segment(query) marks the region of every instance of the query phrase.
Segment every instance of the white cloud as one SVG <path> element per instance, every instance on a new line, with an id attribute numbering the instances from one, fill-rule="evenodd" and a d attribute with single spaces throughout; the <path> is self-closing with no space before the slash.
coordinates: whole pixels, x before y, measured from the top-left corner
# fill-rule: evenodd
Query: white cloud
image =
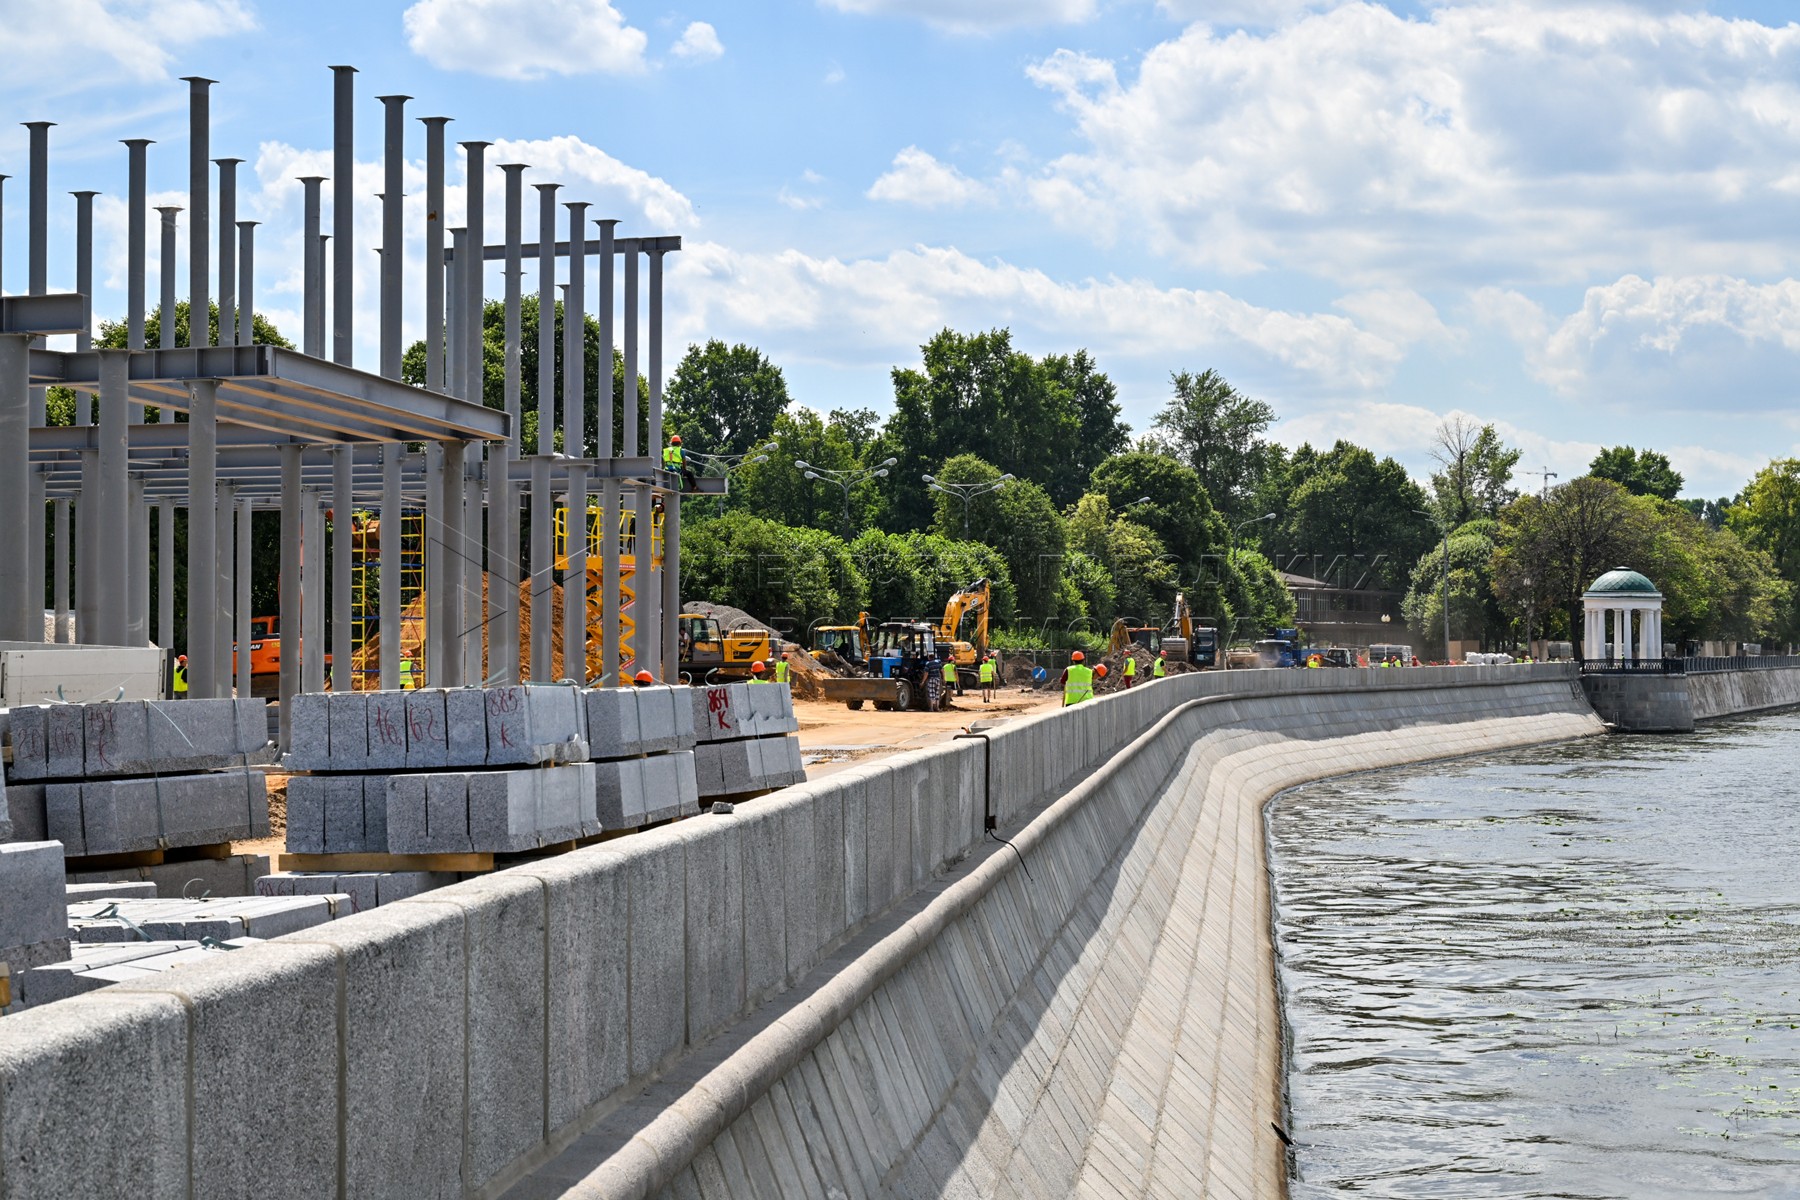
<path id="1" fill-rule="evenodd" d="M 847 77 L 845 71 L 842 66 L 834 62 L 829 67 L 821 82 L 828 86 L 834 86 L 843 83 Z"/>
<path id="2" fill-rule="evenodd" d="M 1102 237 L 1142 236 L 1153 252 L 1235 272 L 1287 266 L 1364 286 L 1480 283 L 1504 277 L 1524 283 L 1580 283 L 1625 272 L 1754 274 L 1800 267 L 1800 248 L 1789 236 L 1793 195 L 1800 190 L 1800 24 L 1777 28 L 1700 13 L 1652 11 L 1641 5 L 1496 3 L 1438 6 L 1419 18 L 1405 18 L 1376 3 L 1348 2 L 1321 13 L 1296 12 L 1265 34 L 1194 24 L 1129 67 L 1064 49 L 1029 68 L 1028 75 L 1056 98 L 1086 145 L 1045 165 L 1028 182 L 1028 195 L 1057 221 Z"/>
<path id="3" fill-rule="evenodd" d="M 628 24 L 608 0 L 418 0 L 402 14 L 410 48 L 439 68 L 465 71 L 517 80 L 541 79 L 551 74 L 574 75 L 593 73 L 628 74 L 643 71 L 647 36 Z"/>
<path id="4" fill-rule="evenodd" d="M 712 61 L 722 56 L 725 51 L 714 27 L 710 23 L 697 21 L 689 24 L 672 48 L 672 53 L 677 57 L 693 63 Z"/>
<path id="5" fill-rule="evenodd" d="M 1097 0 L 820 0 L 828 7 L 852 14 L 914 17 L 944 31 L 961 34 L 982 34 L 1019 26 L 1085 23 L 1097 12 Z"/>
<path id="6" fill-rule="evenodd" d="M 63 0 L 53 5 L 20 0 L 0 0 L 0 28 L 5 28 L 6 80 L 0 87 L 10 92 L 30 86 L 37 95 L 119 83 L 121 78 L 149 82 L 167 79 L 173 52 L 202 41 L 255 30 L 256 19 L 243 0 Z"/>
<path id="7" fill-rule="evenodd" d="M 1158 287 L 1142 280 L 1059 281 L 1040 271 L 1000 261 L 980 261 L 953 248 L 920 246 L 879 258 L 852 260 L 814 257 L 797 250 L 750 254 L 712 243 L 689 243 L 672 269 L 684 310 L 675 339 L 711 336 L 792 337 L 782 354 L 818 358 L 823 344 L 837 363 L 889 364 L 944 326 L 967 329 L 1011 326 L 1019 335 L 1062 348 L 1083 344 L 1099 354 L 1165 359 L 1173 346 L 1187 353 L 1240 351 L 1294 374 L 1363 390 L 1386 382 L 1407 349 L 1341 315 L 1270 310 L 1219 292 Z"/>
<path id="8" fill-rule="evenodd" d="M 965 176 L 953 166 L 941 162 L 916 146 L 908 146 L 895 155 L 891 169 L 879 177 L 866 193 L 869 199 L 900 203 L 929 208 L 958 207 L 989 199 L 992 194 L 984 185 Z"/>

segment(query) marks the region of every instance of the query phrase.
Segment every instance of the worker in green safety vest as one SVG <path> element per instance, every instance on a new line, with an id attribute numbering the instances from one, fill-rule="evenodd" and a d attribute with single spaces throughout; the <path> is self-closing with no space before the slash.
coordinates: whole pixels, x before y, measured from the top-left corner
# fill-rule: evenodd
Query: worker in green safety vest
<path id="1" fill-rule="evenodd" d="M 1092 669 L 1085 666 L 1085 654 L 1078 650 L 1072 653 L 1070 663 L 1063 673 L 1064 707 L 1092 699 L 1094 694 L 1093 687 L 1094 673 Z"/>
<path id="2" fill-rule="evenodd" d="M 995 664 L 990 653 L 982 659 L 978 671 L 978 679 L 982 695 L 983 704 L 988 703 L 991 699 L 995 678 Z"/>
<path id="3" fill-rule="evenodd" d="M 768 676 L 766 664 L 761 659 L 752 663 L 750 684 L 768 684 L 773 682 Z"/>
<path id="4" fill-rule="evenodd" d="M 774 666 L 774 682 L 783 685 L 789 685 L 789 664 L 784 655 L 776 660 Z"/>
<path id="5" fill-rule="evenodd" d="M 187 663 L 187 655 L 179 655 L 176 659 L 173 674 L 173 694 L 176 699 L 186 699 L 189 691 Z"/>
<path id="6" fill-rule="evenodd" d="M 416 687 L 415 674 L 415 661 L 411 655 L 406 655 L 401 659 L 399 676 L 401 690 L 412 690 Z"/>
<path id="7" fill-rule="evenodd" d="M 1123 666 L 1124 687 L 1129 690 L 1134 684 L 1137 671 L 1135 657 L 1128 653 Z"/>
<path id="8" fill-rule="evenodd" d="M 663 465 L 666 470 L 680 474 L 684 481 L 684 490 L 695 490 L 695 480 L 691 471 L 686 465 L 681 436 L 676 434 L 671 436 L 663 451 Z"/>
<path id="9" fill-rule="evenodd" d="M 1152 669 L 1152 678 L 1157 679 L 1165 677 L 1167 673 L 1166 658 L 1166 651 L 1159 651 L 1158 658 L 1154 661 Z"/>
<path id="10" fill-rule="evenodd" d="M 946 698 L 956 691 L 958 680 L 955 661 L 946 653 L 942 668 L 942 676 Z"/>

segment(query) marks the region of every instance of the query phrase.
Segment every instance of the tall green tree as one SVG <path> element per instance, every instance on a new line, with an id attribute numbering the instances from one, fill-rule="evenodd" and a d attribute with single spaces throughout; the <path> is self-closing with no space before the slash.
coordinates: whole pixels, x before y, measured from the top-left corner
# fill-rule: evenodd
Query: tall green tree
<path id="1" fill-rule="evenodd" d="M 1509 484 L 1522 451 L 1505 445 L 1491 424 L 1478 425 L 1459 414 L 1441 423 L 1434 435 L 1431 453 L 1440 469 L 1430 476 L 1438 513 L 1455 529 L 1479 517 L 1493 518 L 1518 495 Z"/>
<path id="2" fill-rule="evenodd" d="M 1777 623 L 1783 642 L 1800 642 L 1800 606 L 1793 599 L 1800 596 L 1800 457 L 1774 460 L 1752 479 L 1736 502 L 1727 509 L 1726 526 L 1747 545 L 1767 555 L 1776 574 L 1789 585 L 1790 594 Z"/>
<path id="3" fill-rule="evenodd" d="M 1365 448 L 1341 440 L 1324 453 L 1304 444 L 1286 465 L 1286 479 L 1291 488 L 1277 522 L 1263 540 L 1280 567 L 1291 572 L 1325 579 L 1341 586 L 1402 589 L 1420 555 L 1438 540 L 1434 520 L 1423 512 L 1427 497 L 1399 463 L 1390 458 L 1379 459 Z"/>
<path id="4" fill-rule="evenodd" d="M 1228 548 L 1229 532 L 1223 518 L 1214 507 L 1196 471 L 1166 454 L 1138 449 L 1107 458 L 1094 470 L 1089 483 L 1089 491 L 1103 496 L 1111 507 L 1154 532 L 1172 555 L 1181 562 L 1184 572 L 1191 573 Z"/>
<path id="5" fill-rule="evenodd" d="M 1683 476 L 1673 468 L 1666 456 L 1653 450 L 1638 450 L 1628 445 L 1603 449 L 1590 464 L 1589 472 L 1593 476 L 1620 484 L 1633 494 L 1651 496 L 1664 500 L 1674 500 L 1683 485 Z"/>
<path id="6" fill-rule="evenodd" d="M 741 511 L 698 521 L 682 529 L 683 600 L 701 600 L 738 606 L 779 628 L 804 629 L 821 622 L 836 623 L 868 606 L 867 584 L 848 549 L 839 538 L 813 530 L 791 528 Z"/>
<path id="7" fill-rule="evenodd" d="M 1476 640 L 1485 648 L 1499 645 L 1511 628 L 1491 585 L 1498 521 L 1480 518 L 1455 530 L 1448 539 L 1448 584 L 1451 638 L 1458 641 Z M 1423 648 L 1420 652 L 1440 661 L 1445 656 L 1444 629 L 1445 556 L 1443 546 L 1423 553 L 1412 570 L 1402 610 L 1407 622 Z"/>
<path id="8" fill-rule="evenodd" d="M 754 347 L 712 339 L 703 345 L 691 344 L 669 379 L 665 394 L 665 421 L 672 431 L 681 434 L 688 451 L 703 454 L 741 454 L 767 442 L 773 431 L 776 417 L 786 409 L 791 400 L 782 371 Z"/>
<path id="9" fill-rule="evenodd" d="M 859 457 L 848 430 L 807 407 L 797 406 L 776 416 L 770 436 L 777 447 L 765 463 L 747 464 L 732 474 L 726 508 L 747 511 L 788 525 L 812 527 L 842 536 L 846 530 L 846 491 L 825 479 L 807 479 L 795 462 L 807 462 L 812 468 L 857 473 L 869 464 Z M 891 476 L 865 478 L 850 487 L 848 495 L 848 525 L 850 538 L 871 524 L 887 502 L 883 495 L 900 484 Z"/>
<path id="10" fill-rule="evenodd" d="M 1259 482 L 1270 461 L 1270 445 L 1263 436 L 1276 417 L 1269 404 L 1244 396 L 1213 368 L 1196 374 L 1181 370 L 1171 375 L 1172 396 L 1155 419 L 1156 438 L 1176 457 L 1191 465 L 1214 506 L 1232 520 L 1242 519 L 1250 505 Z"/>

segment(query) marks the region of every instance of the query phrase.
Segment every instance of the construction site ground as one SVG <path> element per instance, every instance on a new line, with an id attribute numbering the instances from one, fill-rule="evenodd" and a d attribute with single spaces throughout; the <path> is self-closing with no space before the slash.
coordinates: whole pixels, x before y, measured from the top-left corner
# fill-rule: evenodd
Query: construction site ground
<path id="1" fill-rule="evenodd" d="M 809 779 L 822 778 L 853 764 L 912 750 L 950 739 L 974 721 L 1012 718 L 1060 707 L 1060 692 L 1013 689 L 996 689 L 993 701 L 984 705 L 974 689 L 956 698 L 952 706 L 937 712 L 850 710 L 843 704 L 794 697 L 802 755 Z"/>

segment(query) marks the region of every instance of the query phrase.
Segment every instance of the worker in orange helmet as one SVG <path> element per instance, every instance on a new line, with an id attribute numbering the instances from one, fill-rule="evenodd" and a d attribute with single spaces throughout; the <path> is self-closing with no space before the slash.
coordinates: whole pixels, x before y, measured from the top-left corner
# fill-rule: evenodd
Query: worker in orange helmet
<path id="1" fill-rule="evenodd" d="M 695 478 L 691 468 L 687 465 L 680 435 L 673 433 L 663 451 L 663 465 L 665 469 L 681 475 L 684 482 L 684 490 L 695 490 Z"/>
<path id="2" fill-rule="evenodd" d="M 1072 652 L 1069 665 L 1065 669 L 1061 678 L 1064 694 L 1064 708 L 1093 698 L 1094 671 L 1085 666 L 1085 653 L 1079 650 Z"/>
<path id="3" fill-rule="evenodd" d="M 638 687 L 652 686 L 656 683 L 653 675 L 647 670 L 639 670 L 634 677 L 634 685 Z"/>
<path id="4" fill-rule="evenodd" d="M 752 677 L 749 682 L 753 684 L 767 684 L 773 682 L 768 678 L 767 667 L 764 661 L 758 660 L 752 664 L 751 671 Z"/>
<path id="5" fill-rule="evenodd" d="M 189 691 L 187 660 L 186 654 L 177 655 L 173 675 L 173 694 L 176 699 L 186 699 Z"/>

